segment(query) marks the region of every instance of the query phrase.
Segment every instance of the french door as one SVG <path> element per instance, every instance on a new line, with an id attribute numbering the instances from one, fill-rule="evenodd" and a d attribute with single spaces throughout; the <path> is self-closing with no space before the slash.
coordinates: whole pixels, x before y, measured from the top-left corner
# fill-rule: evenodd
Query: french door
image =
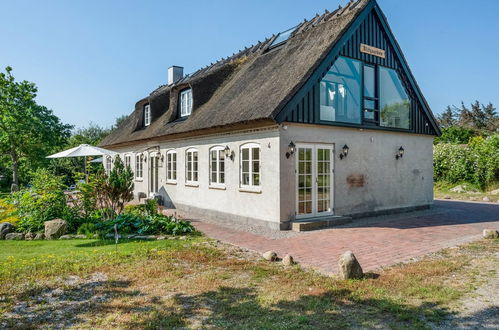
<path id="1" fill-rule="evenodd" d="M 149 192 L 152 193 L 157 193 L 158 191 L 158 172 L 159 174 L 158 167 L 158 157 L 154 156 L 150 157 L 149 158 L 150 162 L 148 163 L 150 164 L 149 171 Z"/>
<path id="2" fill-rule="evenodd" d="M 299 218 L 313 217 L 333 214 L 333 145 L 311 144 L 297 145 L 296 158 L 296 183 L 297 181 L 296 198 L 296 217 Z"/>

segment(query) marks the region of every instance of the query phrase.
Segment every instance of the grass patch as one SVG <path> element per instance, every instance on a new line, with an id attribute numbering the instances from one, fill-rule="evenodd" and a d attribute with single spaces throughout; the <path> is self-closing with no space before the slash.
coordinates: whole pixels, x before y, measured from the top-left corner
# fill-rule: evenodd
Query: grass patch
<path id="1" fill-rule="evenodd" d="M 460 184 L 452 184 L 444 182 L 436 182 L 434 186 L 434 197 L 440 199 L 466 200 L 477 201 L 483 201 L 484 196 L 485 197 L 489 198 L 490 202 L 499 202 L 499 195 L 493 195 L 489 192 L 499 188 L 497 185 L 492 186 L 486 191 L 481 191 L 477 186 L 467 183 L 463 183 L 463 185 L 466 185 L 470 191 L 461 193 L 449 191 Z"/>
<path id="2" fill-rule="evenodd" d="M 499 263 L 493 257 L 499 250 L 499 240 L 480 241 L 460 248 L 449 249 L 415 263 L 396 266 L 361 280 L 343 281 L 294 266 L 290 267 L 264 261 L 259 257 L 229 246 L 221 246 L 202 237 L 195 237 L 188 240 L 144 241 L 125 241 L 120 244 L 116 255 L 112 241 L 0 241 L 0 297 L 0 313 L 11 311 L 16 302 L 26 302 L 35 309 L 29 312 L 36 318 L 29 318 L 20 314 L 14 324 L 22 327 L 39 326 L 51 328 L 60 324 L 53 312 L 51 303 L 37 301 L 49 290 L 61 288 L 56 279 L 69 275 L 90 276 L 96 272 L 106 274 L 107 280 L 99 284 L 62 287 L 64 300 L 58 308 L 67 309 L 66 325 L 75 327 L 160 328 L 190 327 L 195 328 L 236 328 L 302 329 L 364 327 L 427 328 L 431 322 L 440 322 L 448 313 L 448 309 L 485 277 L 495 276 L 495 272 L 481 268 L 481 264 Z M 64 307 L 74 296 L 79 298 L 78 308 Z"/>

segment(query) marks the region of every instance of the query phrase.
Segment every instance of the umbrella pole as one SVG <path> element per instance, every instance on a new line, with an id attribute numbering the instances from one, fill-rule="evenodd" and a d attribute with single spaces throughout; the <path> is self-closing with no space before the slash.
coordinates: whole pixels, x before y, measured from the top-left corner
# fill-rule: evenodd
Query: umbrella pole
<path id="1" fill-rule="evenodd" d="M 88 157 L 84 156 L 84 171 L 85 183 L 88 183 L 87 166 L 87 158 Z"/>

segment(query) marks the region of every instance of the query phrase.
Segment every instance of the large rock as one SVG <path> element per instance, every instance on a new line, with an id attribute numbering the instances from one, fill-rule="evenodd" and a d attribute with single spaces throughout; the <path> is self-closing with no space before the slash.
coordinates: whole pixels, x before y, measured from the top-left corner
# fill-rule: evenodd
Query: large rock
<path id="1" fill-rule="evenodd" d="M 277 253 L 273 251 L 268 251 L 264 253 L 263 253 L 262 257 L 265 259 L 269 261 L 276 261 L 278 257 L 277 258 Z"/>
<path id="2" fill-rule="evenodd" d="M 33 240 L 35 238 L 35 234 L 31 232 L 27 232 L 25 235 L 25 240 Z"/>
<path id="3" fill-rule="evenodd" d="M 23 240 L 24 238 L 24 234 L 22 233 L 8 233 L 5 237 L 6 240 Z"/>
<path id="4" fill-rule="evenodd" d="M 493 229 L 484 229 L 483 232 L 483 237 L 487 239 L 492 239 L 499 238 L 499 232 L 497 230 Z"/>
<path id="5" fill-rule="evenodd" d="M 339 270 L 339 274 L 342 279 L 359 279 L 363 277 L 363 271 L 360 265 L 352 251 L 346 251 L 339 259 L 338 264 Z"/>
<path id="6" fill-rule="evenodd" d="M 286 266 L 290 266 L 294 264 L 295 264 L 295 262 L 292 256 L 290 255 L 285 255 L 283 259 L 282 260 L 282 264 Z"/>
<path id="7" fill-rule="evenodd" d="M 0 239 L 5 239 L 5 236 L 9 233 L 13 232 L 14 230 L 13 225 L 7 222 L 3 223 L 0 223 Z"/>
<path id="8" fill-rule="evenodd" d="M 37 233 L 34 238 L 34 240 L 43 240 L 45 237 L 44 233 Z"/>
<path id="9" fill-rule="evenodd" d="M 64 234 L 65 234 L 67 227 L 67 223 L 65 220 L 61 219 L 53 219 L 55 220 L 46 221 L 45 224 L 45 238 L 48 239 L 57 239 Z"/>

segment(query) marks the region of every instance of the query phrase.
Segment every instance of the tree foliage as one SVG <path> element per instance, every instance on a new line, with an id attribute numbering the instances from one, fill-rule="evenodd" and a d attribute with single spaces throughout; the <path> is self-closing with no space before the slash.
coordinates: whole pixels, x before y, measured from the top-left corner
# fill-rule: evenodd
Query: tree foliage
<path id="1" fill-rule="evenodd" d="M 0 154 L 7 157 L 12 173 L 12 182 L 19 184 L 19 177 L 20 167 L 27 164 L 32 170 L 46 163 L 45 156 L 65 144 L 72 126 L 63 124 L 58 117 L 54 115 L 52 111 L 43 106 L 37 104 L 35 100 L 37 89 L 34 83 L 26 81 L 17 82 L 12 74 L 12 67 L 7 67 L 4 72 L 0 72 Z M 24 174 L 28 173 L 27 169 Z"/>

